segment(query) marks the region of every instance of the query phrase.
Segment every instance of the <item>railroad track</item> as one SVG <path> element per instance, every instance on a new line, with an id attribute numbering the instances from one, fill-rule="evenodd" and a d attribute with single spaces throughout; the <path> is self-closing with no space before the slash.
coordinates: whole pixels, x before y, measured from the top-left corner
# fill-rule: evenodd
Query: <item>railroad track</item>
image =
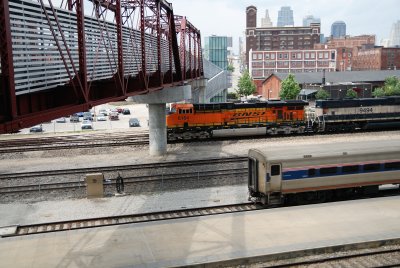
<path id="1" fill-rule="evenodd" d="M 305 257 L 306 259 L 310 258 L 310 260 L 299 261 L 291 262 L 291 261 L 285 264 L 274 265 L 270 265 L 266 264 L 265 267 L 283 268 L 290 267 L 360 267 L 400 267 L 400 248 L 398 245 L 397 247 L 388 249 L 383 248 L 379 248 L 366 250 L 361 250 L 340 252 L 336 252 L 334 256 L 327 254 L 320 256 Z"/>
<path id="2" fill-rule="evenodd" d="M 6 237 L 28 235 L 53 232 L 62 231 L 75 230 L 87 228 L 102 227 L 114 225 L 128 224 L 153 221 L 184 218 L 193 217 L 206 216 L 220 214 L 257 210 L 259 209 L 265 209 L 252 203 L 244 203 L 240 204 L 236 204 L 199 208 L 176 210 L 128 215 L 105 217 L 86 219 L 75 220 L 55 222 L 37 224 L 14 226 L 11 232 L 2 235 L 2 237 Z"/>
<path id="3" fill-rule="evenodd" d="M 162 182 L 170 180 L 179 179 L 202 179 L 215 177 L 230 176 L 243 176 L 247 175 L 247 170 L 243 170 L 241 167 L 237 169 L 215 170 L 209 170 L 198 172 L 184 172 L 169 174 L 155 175 L 151 175 L 131 177 L 124 177 L 124 184 L 140 183 L 147 182 Z M 86 187 L 86 183 L 83 181 L 74 181 L 70 182 L 66 182 L 46 183 L 42 184 L 22 185 L 0 187 L 0 194 L 13 194 L 18 193 L 37 192 L 41 192 L 74 189 L 79 188 Z M 110 185 L 114 185 L 117 179 L 110 179 L 105 181 L 105 186 Z"/>
<path id="4" fill-rule="evenodd" d="M 148 145 L 148 133 L 138 133 L 140 134 L 118 135 L 92 135 L 94 136 L 85 135 L 63 136 L 55 137 L 19 139 L 4 140 L 0 141 L 0 153 L 13 153 L 31 151 L 53 150 L 66 149 L 88 148 L 95 147 L 122 146 L 135 146 Z"/>
<path id="5" fill-rule="evenodd" d="M 111 166 L 105 167 L 82 168 L 76 169 L 55 170 L 39 171 L 28 172 L 18 173 L 6 173 L 0 174 L 0 181 L 4 180 L 8 180 L 20 178 L 24 178 L 24 179 L 32 177 L 49 176 L 56 176 L 78 174 L 84 174 L 98 172 L 110 172 L 127 171 L 147 169 L 155 169 L 176 167 L 189 166 L 195 166 L 211 164 L 216 165 L 216 164 L 235 163 L 242 163 L 247 161 L 247 157 L 242 157 L 238 157 L 220 158 L 215 158 L 199 160 L 193 160 L 172 162 L 152 163 L 132 165 Z"/>
<path id="6" fill-rule="evenodd" d="M 149 145 L 148 132 L 144 132 L 134 133 L 136 134 L 124 134 L 120 133 L 116 134 L 109 133 L 101 134 L 102 133 L 94 134 L 50 137 L 32 138 L 16 139 L 0 140 L 0 154 L 28 152 L 31 151 L 44 151 L 66 149 L 77 149 L 99 147 L 137 146 Z M 349 133 L 320 133 L 316 134 L 310 133 L 303 133 L 305 134 L 287 135 L 263 136 L 245 136 L 223 137 L 218 137 L 201 141 L 202 142 L 210 142 L 230 140 L 241 140 L 264 139 L 276 139 L 299 138 L 312 135 L 317 136 L 348 134 Z M 200 142 L 197 140 L 178 140 L 176 141 L 170 141 L 170 144 Z M 380 132 L 382 130 L 365 130 L 364 131 L 360 131 L 357 133 Z M 386 131 L 399 131 L 397 130 L 383 130 Z"/>

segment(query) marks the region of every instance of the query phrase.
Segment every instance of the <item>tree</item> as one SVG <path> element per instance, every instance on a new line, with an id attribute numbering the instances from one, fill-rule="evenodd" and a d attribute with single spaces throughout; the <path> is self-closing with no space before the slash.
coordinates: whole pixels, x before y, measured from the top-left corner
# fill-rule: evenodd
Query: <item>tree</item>
<path id="1" fill-rule="evenodd" d="M 300 92 L 300 87 L 295 78 L 293 74 L 289 74 L 287 78 L 282 81 L 281 86 L 281 90 L 279 94 L 281 99 L 285 100 L 288 99 L 296 99 Z"/>
<path id="2" fill-rule="evenodd" d="M 383 88 L 377 88 L 373 91 L 372 95 L 375 97 L 381 97 L 385 96 L 385 92 Z"/>
<path id="3" fill-rule="evenodd" d="M 358 96 L 357 92 L 352 89 L 348 89 L 346 93 L 346 97 L 349 98 L 353 98 L 351 99 L 356 98 L 358 97 Z"/>
<path id="4" fill-rule="evenodd" d="M 236 93 L 240 96 L 244 96 L 246 97 L 256 92 L 256 87 L 247 69 L 239 79 L 238 84 L 238 88 L 236 89 Z"/>
<path id="5" fill-rule="evenodd" d="M 227 99 L 232 99 L 233 100 L 238 99 L 238 95 L 234 92 L 228 92 L 227 95 Z"/>
<path id="6" fill-rule="evenodd" d="M 385 83 L 383 89 L 383 90 L 386 96 L 400 95 L 400 80 L 395 76 L 390 76 L 392 77 L 388 77 L 385 79 Z"/>
<path id="7" fill-rule="evenodd" d="M 315 94 L 316 99 L 326 99 L 330 98 L 330 94 L 328 93 L 329 92 L 323 89 L 321 89 L 317 91 L 316 96 Z"/>
<path id="8" fill-rule="evenodd" d="M 235 70 L 234 66 L 230 64 L 227 66 L 227 71 L 229 71 L 233 73 Z"/>

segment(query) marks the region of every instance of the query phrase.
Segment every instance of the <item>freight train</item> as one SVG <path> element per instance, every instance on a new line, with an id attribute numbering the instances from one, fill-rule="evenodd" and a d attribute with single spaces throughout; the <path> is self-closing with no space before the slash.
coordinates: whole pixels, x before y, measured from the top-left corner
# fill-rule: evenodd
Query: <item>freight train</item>
<path id="1" fill-rule="evenodd" d="M 251 103 L 221 103 L 199 104 L 173 104 L 166 117 L 168 138 L 169 141 L 180 140 L 205 139 L 223 136 L 264 135 L 290 134 L 307 132 L 317 133 L 351 131 L 362 129 L 400 127 L 400 97 L 387 97 L 385 98 L 330 100 L 317 100 L 314 107 L 309 107 L 308 102 L 300 100 L 282 101 L 271 101 Z"/>
<path id="2" fill-rule="evenodd" d="M 321 146 L 310 146 L 302 148 L 284 148 L 274 151 L 270 148 L 256 149 L 250 149 L 248 155 L 248 178 L 249 200 L 265 205 L 304 204 L 334 200 L 351 197 L 355 195 L 372 195 L 377 194 L 381 185 L 391 184 L 395 187 L 400 184 L 400 146 L 399 141 L 386 141 L 380 144 L 349 143 L 331 144 Z"/>

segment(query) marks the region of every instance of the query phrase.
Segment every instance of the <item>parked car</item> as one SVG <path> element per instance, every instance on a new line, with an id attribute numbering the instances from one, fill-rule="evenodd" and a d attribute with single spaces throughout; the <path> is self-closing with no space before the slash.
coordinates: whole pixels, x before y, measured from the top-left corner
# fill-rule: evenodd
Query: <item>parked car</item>
<path id="1" fill-rule="evenodd" d="M 99 114 L 96 116 L 96 120 L 99 121 L 106 121 L 107 120 L 106 116 L 103 115 L 103 114 Z"/>
<path id="2" fill-rule="evenodd" d="M 70 116 L 70 122 L 74 123 L 75 122 L 79 122 L 80 120 L 78 114 L 74 114 Z"/>
<path id="3" fill-rule="evenodd" d="M 132 127 L 140 127 L 140 121 L 136 118 L 130 118 L 129 121 L 129 126 Z"/>
<path id="4" fill-rule="evenodd" d="M 119 120 L 119 114 L 116 112 L 111 112 L 109 116 L 109 120 Z"/>
<path id="5" fill-rule="evenodd" d="M 66 123 L 66 118 L 64 117 L 60 117 L 62 118 L 59 118 L 55 120 L 57 124 L 58 123 Z"/>
<path id="6" fill-rule="evenodd" d="M 86 120 L 93 121 L 93 118 L 91 112 L 84 112 L 83 115 L 83 120 L 85 121 Z"/>
<path id="7" fill-rule="evenodd" d="M 114 108 L 116 109 L 118 113 L 122 113 L 124 109 L 120 107 L 116 107 L 118 108 Z"/>
<path id="8" fill-rule="evenodd" d="M 84 120 L 81 125 L 81 129 L 83 130 L 88 129 L 93 129 L 93 126 L 91 121 L 89 120 Z"/>
<path id="9" fill-rule="evenodd" d="M 30 128 L 29 132 L 33 133 L 38 132 L 43 132 L 43 129 L 41 124 L 39 125 L 37 125 Z"/>
<path id="10" fill-rule="evenodd" d="M 108 113 L 106 109 L 100 109 L 99 111 L 99 115 L 108 116 Z"/>
<path id="11" fill-rule="evenodd" d="M 127 115 L 128 115 L 130 114 L 130 110 L 127 108 L 126 108 L 122 110 L 122 114 Z"/>
<path id="12" fill-rule="evenodd" d="M 83 117 L 84 115 L 84 113 L 83 112 L 79 112 L 75 114 L 79 116 L 79 117 Z"/>

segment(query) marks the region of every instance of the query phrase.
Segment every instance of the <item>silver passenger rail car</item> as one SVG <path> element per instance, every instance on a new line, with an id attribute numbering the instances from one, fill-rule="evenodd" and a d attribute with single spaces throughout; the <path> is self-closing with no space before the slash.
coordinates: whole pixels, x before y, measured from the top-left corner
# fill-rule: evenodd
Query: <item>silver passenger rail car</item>
<path id="1" fill-rule="evenodd" d="M 400 184 L 400 147 L 395 145 L 391 147 L 360 150 L 351 150 L 358 145 L 339 144 L 330 146 L 334 149 L 323 152 L 312 152 L 311 148 L 297 149 L 286 149 L 274 152 L 268 150 L 250 149 L 248 156 L 248 179 L 249 199 L 264 205 L 299 204 L 303 204 L 315 202 L 323 202 L 335 198 L 346 198 L 356 194 L 367 195 L 378 194 L 380 184 Z"/>

